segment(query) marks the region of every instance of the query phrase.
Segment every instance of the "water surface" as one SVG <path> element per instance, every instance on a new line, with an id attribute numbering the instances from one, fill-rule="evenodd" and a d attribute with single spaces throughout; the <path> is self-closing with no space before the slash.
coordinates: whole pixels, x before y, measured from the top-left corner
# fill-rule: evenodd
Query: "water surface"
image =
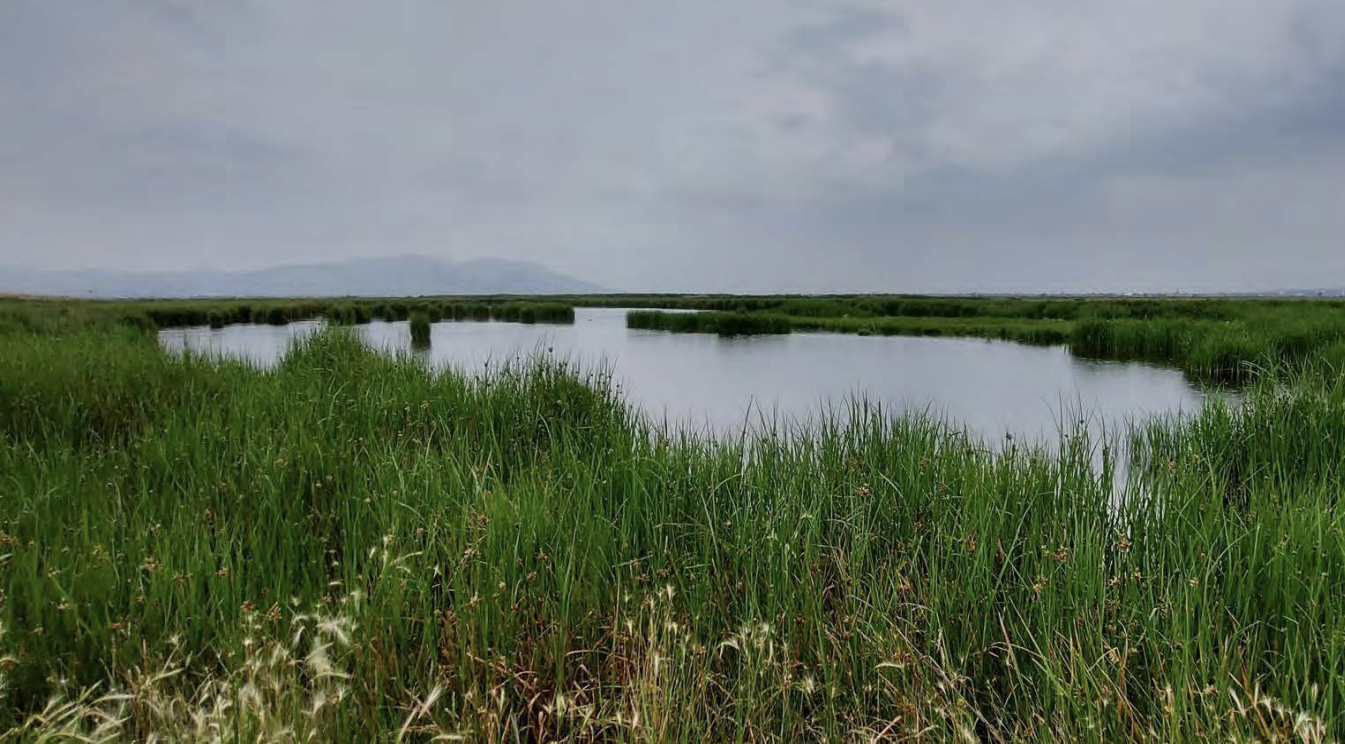
<path id="1" fill-rule="evenodd" d="M 841 408 L 857 395 L 894 412 L 923 412 L 950 420 L 993 443 L 1010 434 L 1033 441 L 1055 442 L 1062 427 L 1084 419 L 1095 432 L 1104 426 L 1114 430 L 1131 419 L 1199 410 L 1205 395 L 1179 371 L 1142 363 L 1093 361 L 1074 357 L 1065 346 L 1043 347 L 977 339 L 801 334 L 733 338 L 626 329 L 623 309 L 577 309 L 574 326 L 481 322 L 447 322 L 433 325 L 431 347 L 418 354 L 430 367 L 476 373 L 538 353 L 555 353 L 587 368 L 608 367 L 628 402 L 672 425 L 729 435 L 769 419 L 806 424 L 824 410 Z M 263 367 L 277 363 L 292 341 L 322 326 L 317 321 L 282 326 L 242 325 L 220 328 L 167 329 L 159 334 L 165 347 L 245 358 Z M 406 322 L 375 322 L 356 329 L 372 347 L 390 351 L 411 349 L 409 329 Z"/>

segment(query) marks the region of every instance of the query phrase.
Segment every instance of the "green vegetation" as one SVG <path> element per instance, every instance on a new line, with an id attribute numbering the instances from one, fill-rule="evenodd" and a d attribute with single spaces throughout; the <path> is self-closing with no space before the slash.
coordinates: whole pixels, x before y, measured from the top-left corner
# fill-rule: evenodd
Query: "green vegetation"
<path id="1" fill-rule="evenodd" d="M 995 456 L 957 431 L 925 418 L 893 420 L 862 405 L 820 430 L 717 443 L 658 430 L 621 405 L 608 382 L 544 357 L 483 380 L 438 373 L 372 352 L 341 328 L 308 338 L 273 371 L 162 353 L 141 316 L 86 303 L 0 303 L 0 707 L 0 739 L 433 740 L 609 739 L 659 741 L 920 738 L 936 740 L 1323 740 L 1341 737 L 1345 710 L 1345 382 L 1321 361 L 1255 380 L 1237 407 L 1212 406 L 1191 422 L 1147 421 L 1129 434 L 1137 459 L 1123 500 L 1116 497 L 1112 465 L 1093 471 L 1093 448 L 1117 445 L 1071 435 L 1057 453 L 1017 449 Z"/>
<path id="2" fill-rule="evenodd" d="M 36 323 L 29 308 L 50 306 L 55 314 L 81 314 L 117 319 L 124 324 L 140 328 L 202 326 L 218 328 L 241 323 L 284 325 L 293 322 L 323 318 L 336 325 L 366 324 L 373 320 L 406 321 L 414 311 L 421 311 L 436 322 L 442 320 L 490 320 L 530 323 L 573 323 L 573 305 L 561 302 L 499 298 L 447 299 L 348 299 L 335 300 L 164 300 L 83 302 L 52 300 L 17 301 L 0 299 L 0 328 Z"/>
<path id="3" fill-rule="evenodd" d="M 424 348 L 429 346 L 431 341 L 431 322 L 429 314 L 423 311 L 416 311 L 411 314 L 409 325 L 412 343 L 414 347 Z"/>
<path id="4" fill-rule="evenodd" d="M 679 313 L 652 311 L 631 311 L 627 316 L 628 328 L 698 333 L 713 333 L 726 336 L 745 335 L 782 334 L 791 332 L 791 324 L 788 319 L 774 315 L 761 313 L 757 314 L 742 312 L 705 312 Z"/>
<path id="5" fill-rule="evenodd" d="M 722 335 L 777 334 L 798 331 L 815 331 L 869 335 L 966 336 L 1012 340 L 1026 343 L 1055 344 L 1068 342 L 1072 325 L 1061 321 L 1028 321 L 1008 319 L 952 318 L 880 318 L 810 317 L 782 315 L 768 312 L 724 312 L 718 311 L 676 312 L 633 310 L 627 315 L 627 326 L 632 328 L 694 333 L 717 333 Z"/>
<path id="6" fill-rule="evenodd" d="M 527 323 L 574 323 L 574 307 L 567 304 L 551 302 L 506 302 L 491 307 L 491 319 Z"/>
<path id="7" fill-rule="evenodd" d="M 1141 359 L 1172 364 L 1205 381 L 1245 381 L 1259 370 L 1284 366 L 1297 368 L 1313 357 L 1345 361 L 1345 302 L 1332 300 L 1113 299 L 905 298 L 854 297 L 850 298 L 687 298 L 662 300 L 664 307 L 703 311 L 693 315 L 650 312 L 631 313 L 629 327 L 688 332 L 715 332 L 720 319 L 732 317 L 749 326 L 752 319 L 774 331 L 823 331 L 879 335 L 975 336 L 1039 344 L 1068 344 L 1076 354 L 1105 359 Z"/>
<path id="8" fill-rule="evenodd" d="M 969 336 L 1042 344 L 1068 344 L 1076 354 L 1103 359 L 1155 361 L 1175 365 L 1200 380 L 1224 382 L 1248 381 L 1260 369 L 1303 366 L 1308 359 L 1323 358 L 1345 364 L 1345 300 L 1093 298 L 1052 298 L 875 296 L 771 297 L 610 295 L 539 298 L 506 297 L 308 300 L 217 300 L 48 303 L 73 316 L 116 317 L 122 324 L 140 328 L 204 325 L 217 327 L 244 322 L 280 324 L 323 317 L 338 325 L 407 320 L 413 311 L 424 312 L 432 321 L 492 320 L 528 323 L 574 323 L 574 307 L 628 307 L 652 309 L 629 314 L 628 325 L 633 328 L 732 335 L 817 331 L 880 335 Z M 40 322 L 12 309 L 22 303 L 0 300 L 0 330 Z M 662 313 L 653 308 L 701 311 L 697 313 Z"/>
<path id="9" fill-rule="evenodd" d="M 348 302 L 327 307 L 322 314 L 330 322 L 335 325 L 347 325 L 366 324 L 372 321 L 373 309 L 368 303 L 352 303 Z"/>

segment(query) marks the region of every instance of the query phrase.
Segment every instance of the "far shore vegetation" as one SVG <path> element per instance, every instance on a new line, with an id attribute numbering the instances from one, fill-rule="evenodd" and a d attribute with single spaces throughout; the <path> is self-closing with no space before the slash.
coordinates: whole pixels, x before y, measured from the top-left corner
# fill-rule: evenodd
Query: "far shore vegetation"
<path id="1" fill-rule="evenodd" d="M 870 295 L 809 297 L 786 296 L 597 295 L 589 296 L 421 298 L 350 298 L 326 300 L 271 299 L 95 301 L 24 299 L 0 299 L 0 327 L 35 323 L 28 314 L 11 310 L 26 303 L 59 308 L 61 313 L 94 316 L 141 328 L 200 326 L 222 327 L 240 323 L 282 324 L 323 318 L 336 325 L 405 321 L 418 312 L 431 322 L 470 321 L 573 324 L 575 307 L 633 307 L 626 321 L 631 328 L 733 336 L 798 332 L 827 332 L 873 335 L 976 337 L 1043 345 L 1066 345 L 1078 356 L 1108 360 L 1143 360 L 1173 365 L 1202 381 L 1235 382 L 1250 379 L 1258 370 L 1281 367 L 1295 368 L 1314 358 L 1345 366 L 1345 299 L 978 297 L 887 296 Z"/>

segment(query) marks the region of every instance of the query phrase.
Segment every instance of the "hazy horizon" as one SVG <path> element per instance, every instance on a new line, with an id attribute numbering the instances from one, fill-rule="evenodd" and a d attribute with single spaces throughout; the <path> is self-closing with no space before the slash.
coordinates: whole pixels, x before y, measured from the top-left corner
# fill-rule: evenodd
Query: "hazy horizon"
<path id="1" fill-rule="evenodd" d="M 692 287 L 655 290 L 637 290 L 601 285 L 582 277 L 555 272 L 549 281 L 573 282 L 573 288 L 547 286 L 530 291 L 483 287 L 469 290 L 448 286 L 440 290 L 425 287 L 427 277 L 403 273 L 405 291 L 398 290 L 385 273 L 380 286 L 391 287 L 380 291 L 360 291 L 358 280 L 350 280 L 347 289 L 305 293 L 301 288 L 250 293 L 246 286 L 220 285 L 220 281 L 246 281 L 259 276 L 281 280 L 294 278 L 293 271 L 357 268 L 372 262 L 406 262 L 414 270 L 421 260 L 439 261 L 450 270 L 503 260 L 521 271 L 516 277 L 529 281 L 538 281 L 531 269 L 552 273 L 544 262 L 486 257 L 456 262 L 423 254 L 408 254 L 400 256 L 356 257 L 331 261 L 287 262 L 254 268 L 148 269 L 141 271 L 96 267 L 65 270 L 33 268 L 16 264 L 0 264 L 0 268 L 20 269 L 20 279 L 43 275 L 56 279 L 62 289 L 52 292 L 49 285 L 33 288 L 0 279 L 0 294 L 65 296 L 165 298 L 341 296 L 372 297 L 494 294 L 559 295 L 717 294 L 759 296 L 776 294 L 827 295 L 867 295 L 896 294 L 945 296 L 1119 296 L 1222 296 L 1233 295 L 1274 297 L 1288 294 L 1309 297 L 1323 292 L 1329 297 L 1345 296 L 1345 284 L 1318 283 L 1314 285 L 1270 286 L 1236 290 L 1172 288 L 1149 290 L 1106 289 L 1069 291 L 1044 289 L 926 290 L 824 290 L 806 291 L 761 289 L 730 291 L 709 290 Z M 185 278 L 229 288 L 205 292 L 157 291 L 142 289 L 127 293 L 95 283 L 74 285 L 64 280 L 91 275 L 104 279 L 127 278 L 151 283 L 132 285 L 156 287 L 155 278 Z"/>
<path id="2" fill-rule="evenodd" d="M 1152 0 L 1092 6 L 1059 0 L 1015 6 L 984 0 L 956 4 L 744 0 L 733 5 L 696 0 L 650 8 L 611 0 L 571 7 L 399 1 L 375 5 L 336 1 L 8 0 L 0 18 L 0 263 L 47 270 L 234 271 L 413 254 L 457 262 L 486 258 L 537 262 L 560 273 L 622 291 L 831 292 L 1232 292 L 1345 287 L 1345 5 L 1333 0 L 1196 0 L 1176 6 Z"/>

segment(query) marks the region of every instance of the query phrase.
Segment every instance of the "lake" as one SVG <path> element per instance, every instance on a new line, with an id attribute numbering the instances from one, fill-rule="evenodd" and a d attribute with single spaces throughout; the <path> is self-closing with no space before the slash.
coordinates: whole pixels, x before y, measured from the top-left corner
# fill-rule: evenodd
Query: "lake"
<path id="1" fill-rule="evenodd" d="M 1063 422 L 1086 420 L 1095 432 L 1101 425 L 1114 430 L 1130 419 L 1198 410 L 1206 395 L 1179 371 L 1141 363 L 1078 359 L 1064 347 L 1042 347 L 978 339 L 862 336 L 816 333 L 731 338 L 626 329 L 624 309 L 577 309 L 575 325 L 534 325 L 494 322 L 446 322 L 433 325 L 431 348 L 416 353 L 428 366 L 477 374 L 509 361 L 548 351 L 587 368 L 607 367 L 628 402 L 668 424 L 730 435 L 766 420 L 805 424 L 827 409 L 837 410 L 859 395 L 893 412 L 918 411 L 945 418 L 993 443 L 1009 435 L 1034 441 L 1056 442 Z M 320 320 L 280 326 L 256 325 L 162 330 L 159 337 L 166 348 L 242 358 L 264 367 L 276 364 L 293 341 L 323 326 Z M 371 347 L 392 352 L 411 349 L 407 322 L 376 322 L 355 328 Z"/>

